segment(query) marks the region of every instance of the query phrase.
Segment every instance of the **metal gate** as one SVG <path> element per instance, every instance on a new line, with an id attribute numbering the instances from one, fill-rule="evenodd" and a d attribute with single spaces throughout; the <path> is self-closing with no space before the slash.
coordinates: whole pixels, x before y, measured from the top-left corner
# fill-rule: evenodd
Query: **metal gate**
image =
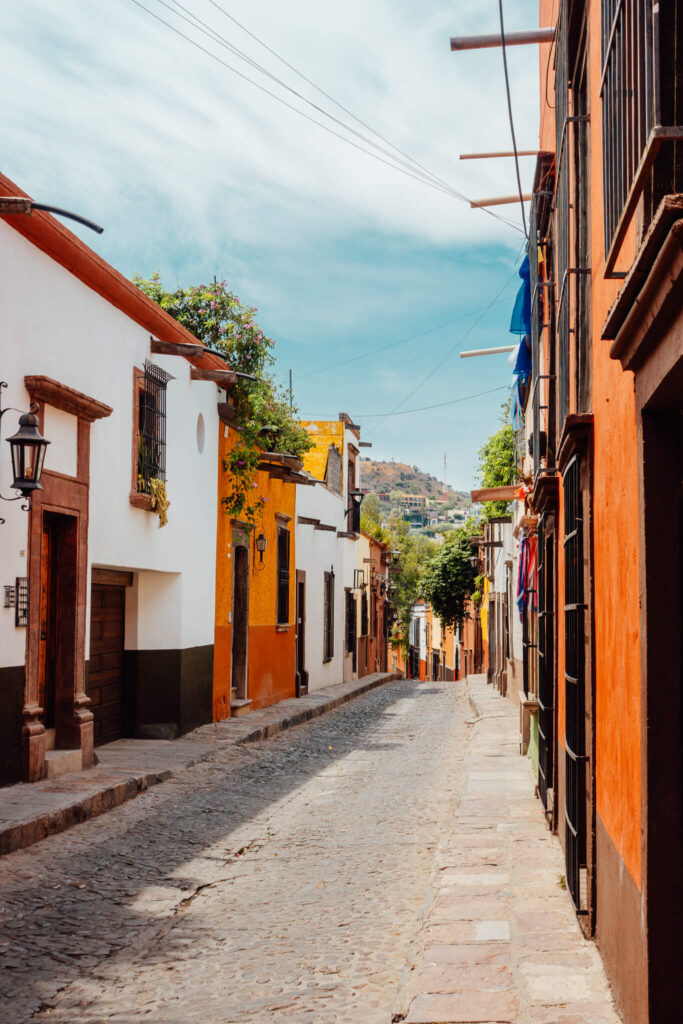
<path id="1" fill-rule="evenodd" d="M 554 616 L 555 536 L 554 529 L 548 530 L 547 516 L 545 512 L 539 516 L 538 533 L 538 663 L 539 741 L 538 792 L 544 806 L 546 816 L 552 828 L 554 822 L 554 703 L 555 681 L 554 636 Z"/>
<path id="2" fill-rule="evenodd" d="M 577 914 L 586 914 L 586 906 L 581 897 L 581 875 L 587 868 L 586 815 L 586 727 L 585 716 L 586 692 L 584 640 L 586 605 L 584 599 L 584 575 L 583 571 L 584 531 L 581 480 L 581 458 L 576 454 L 568 464 L 563 478 L 564 496 L 565 632 L 565 699 L 566 721 L 565 744 L 566 795 L 565 799 L 566 843 L 565 849 L 567 884 Z"/>

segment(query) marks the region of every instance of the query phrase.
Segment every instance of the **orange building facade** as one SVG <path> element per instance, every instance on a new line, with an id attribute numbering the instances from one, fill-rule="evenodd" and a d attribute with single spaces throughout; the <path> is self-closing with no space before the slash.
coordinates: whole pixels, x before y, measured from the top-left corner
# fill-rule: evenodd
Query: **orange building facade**
<path id="1" fill-rule="evenodd" d="M 256 493 L 264 499 L 264 506 L 254 528 L 226 514 L 222 499 L 230 492 L 230 479 L 222 464 L 238 438 L 234 427 L 222 422 L 219 443 L 216 594 L 213 698 L 213 718 L 217 721 L 296 696 L 295 579 L 295 535 L 296 481 L 287 479 L 287 466 L 258 469 Z M 265 538 L 265 551 L 259 552 L 256 540 Z"/>
<path id="2" fill-rule="evenodd" d="M 601 951 L 619 1005 L 628 1024 L 653 1024 L 679 1016 L 682 991 L 678 934 L 673 922 L 683 910 L 683 793 L 681 691 L 683 528 L 680 483 L 683 475 L 683 177 L 681 97 L 682 5 L 641 0 L 573 2 L 540 0 L 540 25 L 556 25 L 554 43 L 540 45 L 540 139 L 530 219 L 532 375 L 526 401 L 533 464 L 525 512 L 538 518 L 538 604 L 539 796 L 565 850 L 567 885 L 581 926 Z"/>

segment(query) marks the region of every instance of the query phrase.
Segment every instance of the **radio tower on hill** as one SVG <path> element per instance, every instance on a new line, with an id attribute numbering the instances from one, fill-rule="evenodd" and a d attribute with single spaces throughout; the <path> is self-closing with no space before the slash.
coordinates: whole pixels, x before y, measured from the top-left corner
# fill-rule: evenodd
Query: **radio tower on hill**
<path id="1" fill-rule="evenodd" d="M 446 451 L 444 451 L 443 460 L 443 474 L 444 492 L 444 496 L 446 496 L 448 491 L 447 482 L 447 456 Z"/>

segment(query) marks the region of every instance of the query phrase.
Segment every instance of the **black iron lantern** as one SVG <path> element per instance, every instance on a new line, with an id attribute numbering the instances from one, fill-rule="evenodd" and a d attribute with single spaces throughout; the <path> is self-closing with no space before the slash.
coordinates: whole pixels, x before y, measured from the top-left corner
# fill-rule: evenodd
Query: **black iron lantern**
<path id="1" fill-rule="evenodd" d="M 20 415 L 19 422 L 19 431 L 7 440 L 10 445 L 14 478 L 12 488 L 20 491 L 24 498 L 28 498 L 36 489 L 42 489 L 41 480 L 45 455 L 49 442 L 39 433 L 37 416 L 31 412 Z"/>
<path id="2" fill-rule="evenodd" d="M 257 550 L 259 554 L 259 564 L 263 564 L 263 555 L 267 548 L 267 539 L 263 533 L 260 533 L 256 538 L 255 544 Z"/>

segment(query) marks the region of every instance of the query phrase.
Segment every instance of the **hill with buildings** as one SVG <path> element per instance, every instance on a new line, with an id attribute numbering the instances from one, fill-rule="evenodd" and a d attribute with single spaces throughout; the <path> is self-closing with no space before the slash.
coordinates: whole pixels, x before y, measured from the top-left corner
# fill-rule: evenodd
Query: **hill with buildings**
<path id="1" fill-rule="evenodd" d="M 401 496 L 417 496 L 425 498 L 427 503 L 446 500 L 454 508 L 470 506 L 470 493 L 454 490 L 432 475 L 422 471 L 416 466 L 394 461 L 386 462 L 363 458 L 361 469 L 362 490 L 376 492 L 384 504 L 390 495 Z"/>

